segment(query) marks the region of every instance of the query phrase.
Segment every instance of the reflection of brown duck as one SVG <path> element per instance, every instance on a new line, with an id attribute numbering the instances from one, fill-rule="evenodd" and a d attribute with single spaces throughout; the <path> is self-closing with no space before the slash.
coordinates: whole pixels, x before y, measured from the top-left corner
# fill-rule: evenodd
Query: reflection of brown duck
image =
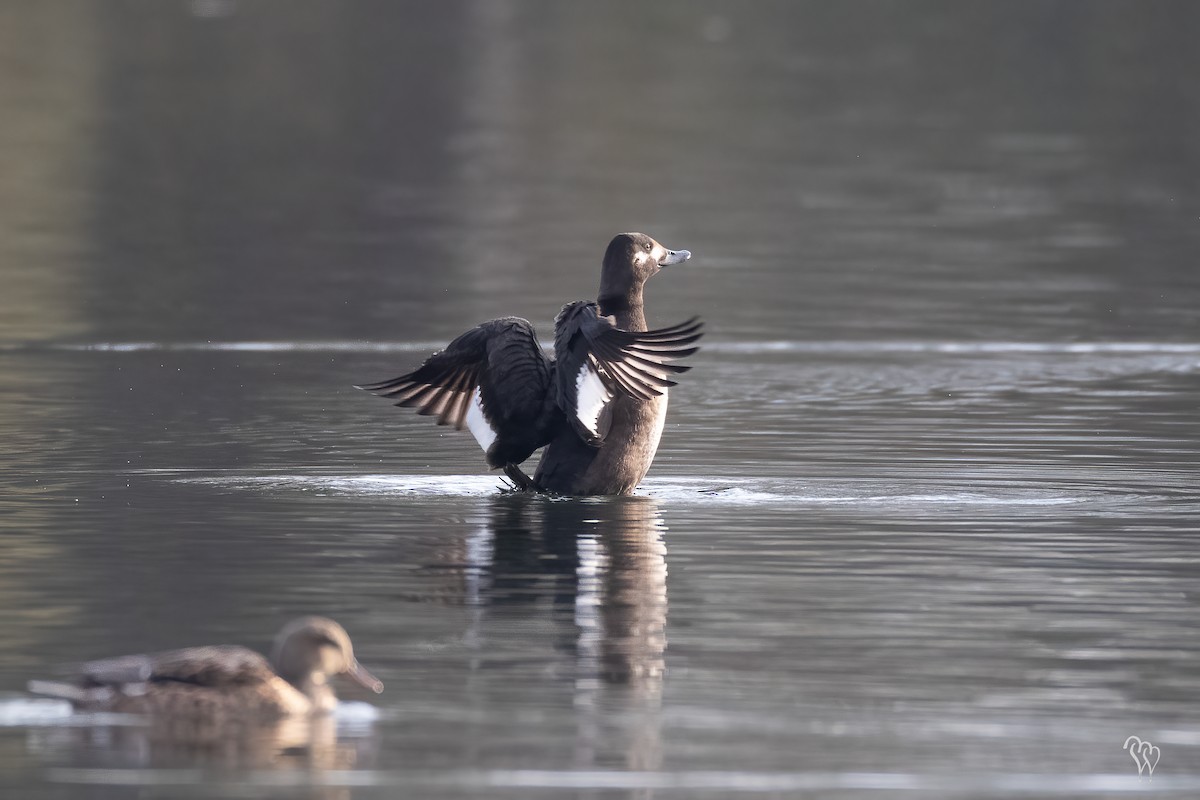
<path id="1" fill-rule="evenodd" d="M 260 769 L 310 771 L 316 769 L 348 769 L 372 763 L 376 743 L 372 729 L 343 733 L 334 714 L 314 715 L 295 715 L 272 720 L 199 717 L 160 715 L 145 718 L 145 724 L 67 725 L 31 729 L 29 750 L 51 764 L 83 768 L 128 769 L 217 767 L 223 769 Z"/>
<path id="2" fill-rule="evenodd" d="M 348 633 L 336 622 L 322 617 L 306 617 L 293 620 L 278 634 L 270 661 L 252 650 L 237 646 L 209 646 L 99 660 L 83 664 L 71 683 L 31 681 L 28 688 L 33 693 L 64 699 L 81 709 L 149 715 L 217 726 L 331 712 L 338 700 L 328 681 L 329 676 L 344 675 L 376 693 L 382 691 L 382 684 L 356 662 Z"/>

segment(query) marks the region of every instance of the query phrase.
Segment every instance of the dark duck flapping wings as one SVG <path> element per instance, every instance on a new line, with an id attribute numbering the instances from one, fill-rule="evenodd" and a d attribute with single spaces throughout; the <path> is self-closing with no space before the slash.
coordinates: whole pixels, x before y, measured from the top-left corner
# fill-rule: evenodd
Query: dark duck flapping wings
<path id="1" fill-rule="evenodd" d="M 358 386 L 458 429 L 469 428 L 485 452 L 488 466 L 502 469 L 522 489 L 548 489 L 567 494 L 627 493 L 642 479 L 653 458 L 666 409 L 665 389 L 676 384 L 670 377 L 690 369 L 670 362 L 694 354 L 702 325 L 697 318 L 669 327 L 647 331 L 642 310 L 642 284 L 662 267 L 687 261 L 691 253 L 669 250 L 643 234 L 620 234 L 610 243 L 603 262 L 600 304 L 582 301 L 565 305 L 555 321 L 555 359 L 547 358 L 529 321 L 513 317 L 491 320 L 465 332 L 415 370 L 394 379 Z M 518 466 L 535 451 L 549 445 L 542 465 L 556 448 L 553 486 L 543 486 L 527 477 Z M 566 454 L 574 446 L 607 451 L 611 457 L 594 467 L 580 454 Z M 583 473 L 608 470 L 607 463 L 616 464 L 608 477 Z M 614 315 L 604 315 L 604 308 L 619 309 Z"/>

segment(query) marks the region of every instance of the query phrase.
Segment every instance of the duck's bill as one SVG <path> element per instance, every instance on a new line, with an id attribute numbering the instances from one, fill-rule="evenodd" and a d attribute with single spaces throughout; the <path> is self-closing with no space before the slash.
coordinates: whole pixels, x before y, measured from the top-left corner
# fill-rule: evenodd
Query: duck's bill
<path id="1" fill-rule="evenodd" d="M 365 688 L 376 693 L 381 693 L 384 687 L 382 683 L 364 668 L 356 662 L 353 666 L 346 674 L 354 681 Z"/>
<path id="2" fill-rule="evenodd" d="M 677 251 L 667 250 L 665 256 L 658 262 L 663 266 L 672 265 L 684 262 L 691 258 L 691 253 L 687 250 L 681 250 Z"/>

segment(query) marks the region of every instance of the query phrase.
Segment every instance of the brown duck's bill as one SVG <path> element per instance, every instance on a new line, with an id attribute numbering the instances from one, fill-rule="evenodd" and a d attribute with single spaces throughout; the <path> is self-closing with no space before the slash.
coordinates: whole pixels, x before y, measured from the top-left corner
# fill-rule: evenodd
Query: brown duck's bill
<path id="1" fill-rule="evenodd" d="M 359 664 L 356 662 L 347 673 L 347 676 L 363 687 L 377 693 L 381 693 L 384 688 L 382 683 Z"/>

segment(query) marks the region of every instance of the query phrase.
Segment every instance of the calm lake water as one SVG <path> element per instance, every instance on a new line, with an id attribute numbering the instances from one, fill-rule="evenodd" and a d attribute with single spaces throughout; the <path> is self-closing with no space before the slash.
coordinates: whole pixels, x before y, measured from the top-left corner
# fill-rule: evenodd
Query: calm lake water
<path id="1" fill-rule="evenodd" d="M 191 1 L 152 3 L 25 3 L 0 8 L 0 567 L 0 785 L 11 798 L 384 797 L 1195 797 L 1200 794 L 1200 265 L 1200 5 L 1191 2 L 631 3 Z M 702 315 L 709 333 L 675 392 L 659 458 L 637 497 L 559 501 L 502 495 L 473 440 L 350 387 L 399 374 L 479 320 L 516 313 L 548 333 L 562 303 L 594 295 L 603 247 L 618 230 L 642 230 L 695 256 L 647 287 L 652 325 Z M 223 641 L 265 649 L 283 621 L 307 612 L 341 620 L 386 691 L 376 698 L 346 687 L 338 718 L 197 747 L 162 740 L 134 720 L 79 714 L 23 695 L 25 680 L 89 658 Z M 1132 735 L 1161 748 L 1151 781 L 1121 746 Z"/>

